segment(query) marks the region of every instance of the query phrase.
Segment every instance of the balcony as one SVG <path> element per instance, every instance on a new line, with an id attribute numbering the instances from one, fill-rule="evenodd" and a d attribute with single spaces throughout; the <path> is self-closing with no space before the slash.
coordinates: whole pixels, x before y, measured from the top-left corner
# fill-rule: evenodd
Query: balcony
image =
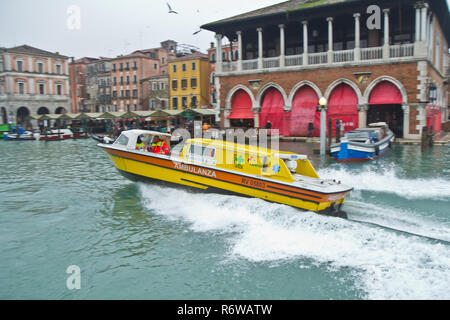
<path id="1" fill-rule="evenodd" d="M 383 46 L 357 49 L 313 53 L 292 55 L 285 56 L 283 61 L 281 56 L 247 60 L 222 62 L 221 73 L 248 73 L 257 72 L 265 70 L 272 70 L 281 71 L 284 69 L 297 69 L 308 68 L 308 66 L 325 66 L 329 67 L 336 66 L 348 63 L 363 64 L 370 64 L 379 61 L 384 61 L 386 62 L 400 60 L 406 58 L 414 57 L 414 43 L 409 44 L 395 45 L 389 46 L 387 52 Z"/>

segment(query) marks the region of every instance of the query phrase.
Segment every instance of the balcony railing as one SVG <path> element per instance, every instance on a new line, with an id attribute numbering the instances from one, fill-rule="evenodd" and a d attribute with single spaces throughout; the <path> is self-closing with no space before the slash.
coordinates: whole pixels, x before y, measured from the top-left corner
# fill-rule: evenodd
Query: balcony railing
<path id="1" fill-rule="evenodd" d="M 303 64 L 303 56 L 302 54 L 300 55 L 296 55 L 286 56 L 285 61 L 285 65 L 288 66 L 298 66 Z"/>
<path id="2" fill-rule="evenodd" d="M 387 54 L 383 49 L 383 47 L 377 47 L 363 48 L 359 49 L 359 60 L 363 63 L 366 61 L 374 60 L 391 59 L 407 57 L 414 57 L 414 44 L 412 44 L 393 45 L 389 47 L 389 57 L 383 56 L 383 54 Z M 332 56 L 333 61 L 328 61 L 329 56 L 328 52 L 312 53 L 308 53 L 307 58 L 308 65 L 335 64 L 353 62 L 357 61 L 356 49 L 333 51 Z M 257 70 L 260 68 L 258 59 L 253 59 L 249 60 L 242 60 L 242 70 L 239 70 L 239 61 L 225 62 L 222 63 L 222 72 L 235 72 Z M 289 55 L 285 56 L 284 67 L 290 67 L 301 66 L 305 65 L 304 56 L 302 53 L 297 55 Z M 262 69 L 278 68 L 282 67 L 281 61 L 281 57 L 272 57 L 262 59 Z"/>
<path id="3" fill-rule="evenodd" d="M 354 50 L 343 50 L 341 51 L 334 51 L 333 54 L 333 62 L 337 63 L 354 61 Z"/>
<path id="4" fill-rule="evenodd" d="M 223 65 L 223 70 L 224 72 L 228 72 L 237 71 L 237 62 L 235 61 L 231 61 L 233 62 L 224 62 Z"/>
<path id="5" fill-rule="evenodd" d="M 327 58 L 327 52 L 321 52 L 319 53 L 314 53 L 308 54 L 308 63 L 311 64 L 326 64 L 328 59 Z"/>
<path id="6" fill-rule="evenodd" d="M 269 58 L 264 58 L 263 61 L 263 68 L 275 68 L 280 66 L 280 58 L 278 57 L 273 57 Z"/>
<path id="7" fill-rule="evenodd" d="M 403 45 L 394 45 L 390 46 L 390 56 L 391 58 L 406 57 L 413 56 L 414 54 L 414 44 L 405 44 Z"/>
<path id="8" fill-rule="evenodd" d="M 382 59 L 383 57 L 383 48 L 381 47 L 372 47 L 370 48 L 362 48 L 361 51 L 361 60 L 371 60 Z"/>
<path id="9" fill-rule="evenodd" d="M 242 69 L 245 70 L 254 70 L 258 68 L 258 60 L 256 59 L 252 59 L 254 60 L 243 60 L 242 63 Z"/>

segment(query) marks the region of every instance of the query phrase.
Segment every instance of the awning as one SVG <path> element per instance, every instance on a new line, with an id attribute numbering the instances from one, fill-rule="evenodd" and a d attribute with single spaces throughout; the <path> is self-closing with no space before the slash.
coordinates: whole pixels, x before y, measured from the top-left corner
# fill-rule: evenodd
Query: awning
<path id="1" fill-rule="evenodd" d="M 233 96 L 231 105 L 232 107 L 232 113 L 226 118 L 231 119 L 254 119 L 254 114 L 252 110 L 252 102 L 250 97 L 246 91 L 242 90 L 238 90 Z"/>
<path id="2" fill-rule="evenodd" d="M 376 86 L 372 91 L 370 95 L 369 104 L 373 105 L 382 104 L 402 104 L 403 101 L 401 92 L 399 90 L 394 84 L 388 81 L 383 81 L 376 85 Z"/>

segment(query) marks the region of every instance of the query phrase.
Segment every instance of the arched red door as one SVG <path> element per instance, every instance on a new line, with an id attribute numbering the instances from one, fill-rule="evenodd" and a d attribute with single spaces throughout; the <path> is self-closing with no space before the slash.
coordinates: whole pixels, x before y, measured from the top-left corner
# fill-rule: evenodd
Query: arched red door
<path id="1" fill-rule="evenodd" d="M 267 90 L 264 95 L 261 106 L 261 111 L 259 115 L 259 124 L 261 128 L 266 126 L 268 121 L 270 120 L 272 124 L 272 129 L 278 129 L 281 135 L 289 135 L 288 120 L 285 116 L 284 107 L 285 103 L 282 95 L 278 89 L 272 87 Z"/>
<path id="2" fill-rule="evenodd" d="M 358 109 L 357 111 L 358 100 L 357 96 L 353 88 L 343 82 L 333 89 L 329 99 L 328 104 L 327 119 L 332 118 L 332 133 L 335 137 L 336 129 L 336 119 L 340 119 L 341 125 L 341 135 L 345 132 L 351 131 L 357 128 L 359 124 L 358 117 Z M 318 112 L 317 114 L 320 120 L 320 113 Z M 328 128 L 328 122 L 327 125 Z"/>
<path id="3" fill-rule="evenodd" d="M 253 127 L 254 114 L 252 110 L 252 102 L 251 98 L 247 92 L 243 89 L 239 89 L 234 93 L 231 102 L 232 113 L 226 118 L 230 119 L 232 126 L 244 126 Z"/>
<path id="4" fill-rule="evenodd" d="M 320 122 L 315 124 L 315 116 L 317 111 L 317 107 L 319 98 L 315 91 L 309 86 L 305 85 L 298 90 L 295 95 L 293 100 L 290 118 L 290 136 L 308 136 L 308 125 L 310 122 L 313 123 L 314 129 L 313 135 L 319 136 L 319 132 Z"/>
<path id="5" fill-rule="evenodd" d="M 397 137 L 403 137 L 403 114 L 402 103 L 403 101 L 401 91 L 391 82 L 387 81 L 383 81 L 378 83 L 372 91 L 369 98 L 369 108 L 367 116 L 367 120 L 368 124 L 376 122 L 386 122 L 391 130 L 392 130 Z"/>

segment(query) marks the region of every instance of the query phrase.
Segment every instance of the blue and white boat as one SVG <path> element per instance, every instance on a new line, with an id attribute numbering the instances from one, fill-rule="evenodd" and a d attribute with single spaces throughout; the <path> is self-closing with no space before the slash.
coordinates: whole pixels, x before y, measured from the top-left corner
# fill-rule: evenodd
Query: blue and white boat
<path id="1" fill-rule="evenodd" d="M 340 162 L 360 161 L 371 160 L 383 154 L 392 148 L 395 137 L 393 133 L 384 122 L 369 124 L 369 128 L 361 128 L 345 133 L 340 142 L 330 146 L 330 153 L 333 158 Z"/>

